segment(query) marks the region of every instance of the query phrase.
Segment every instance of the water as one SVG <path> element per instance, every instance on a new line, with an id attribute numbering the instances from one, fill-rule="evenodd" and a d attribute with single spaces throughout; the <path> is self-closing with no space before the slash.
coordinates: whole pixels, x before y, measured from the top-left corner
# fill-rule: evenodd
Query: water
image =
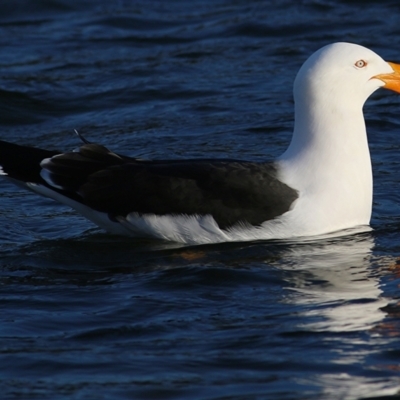
<path id="1" fill-rule="evenodd" d="M 193 247 L 138 241 L 105 234 L 72 211 L 0 180 L 0 386 L 3 399 L 332 399 L 395 398 L 400 389 L 399 232 L 400 228 L 399 167 L 400 96 L 381 90 L 367 102 L 365 109 L 374 167 L 375 196 L 372 232 L 304 242 L 262 242 Z M 1 139 L 52 149 L 71 149 L 79 145 L 72 129 L 125 154 L 157 158 L 217 157 L 259 160 L 277 157 L 288 144 L 293 123 L 292 80 L 303 61 L 320 46 L 336 41 L 350 41 L 370 47 L 388 60 L 400 61 L 400 7 L 397 1 L 240 1 L 89 1 L 71 2 L 64 0 L 3 0 L 0 4 L 0 65 Z"/>

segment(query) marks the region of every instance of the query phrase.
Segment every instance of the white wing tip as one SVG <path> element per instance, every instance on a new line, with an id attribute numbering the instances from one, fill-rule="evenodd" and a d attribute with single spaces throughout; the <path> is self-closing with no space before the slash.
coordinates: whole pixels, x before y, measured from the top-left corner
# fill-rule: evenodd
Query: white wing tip
<path id="1" fill-rule="evenodd" d="M 4 176 L 8 176 L 8 175 L 4 170 L 2 166 L 0 164 L 0 177 L 1 175 Z"/>

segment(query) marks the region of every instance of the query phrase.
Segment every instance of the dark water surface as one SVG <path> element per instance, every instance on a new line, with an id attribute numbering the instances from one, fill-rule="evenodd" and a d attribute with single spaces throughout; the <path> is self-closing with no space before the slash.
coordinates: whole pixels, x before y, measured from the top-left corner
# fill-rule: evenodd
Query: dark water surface
<path id="1" fill-rule="evenodd" d="M 0 398 L 8 399 L 330 399 L 395 398 L 400 389 L 400 263 L 400 96 L 381 90 L 368 101 L 365 108 L 375 175 L 374 232 L 300 243 L 262 242 L 181 248 L 173 244 L 138 242 L 105 234 L 72 211 L 0 180 Z M 91 140 L 101 142 L 116 151 L 132 155 L 157 158 L 224 157 L 263 160 L 280 154 L 288 143 L 293 123 L 292 83 L 299 66 L 316 49 L 334 41 L 350 41 L 370 47 L 386 59 L 400 62 L 400 3 L 396 1 L 253 1 L 249 0 L 133 1 L 1 0 L 0 5 L 0 125 L 1 139 L 53 149 L 72 149 L 80 144 L 72 129 L 78 129 Z"/>

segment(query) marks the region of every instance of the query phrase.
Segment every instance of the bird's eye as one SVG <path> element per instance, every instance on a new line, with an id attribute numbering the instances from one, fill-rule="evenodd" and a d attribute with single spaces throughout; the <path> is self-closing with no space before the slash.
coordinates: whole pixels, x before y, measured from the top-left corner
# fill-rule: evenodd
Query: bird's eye
<path id="1" fill-rule="evenodd" d="M 358 60 L 355 64 L 356 67 L 358 68 L 362 68 L 366 66 L 367 64 L 367 62 L 361 59 L 362 60 Z"/>

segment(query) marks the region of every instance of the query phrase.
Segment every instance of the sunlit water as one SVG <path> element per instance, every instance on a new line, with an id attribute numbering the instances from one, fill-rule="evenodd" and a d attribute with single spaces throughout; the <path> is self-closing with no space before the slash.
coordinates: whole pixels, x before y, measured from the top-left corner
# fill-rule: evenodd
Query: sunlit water
<path id="1" fill-rule="evenodd" d="M 106 234 L 70 210 L 0 180 L 0 397 L 9 399 L 331 399 L 394 398 L 400 391 L 400 264 L 398 260 L 400 224 L 399 190 L 400 96 L 381 90 L 368 101 L 365 110 L 373 160 L 375 193 L 373 231 L 298 242 L 264 242 L 185 247 L 176 244 L 135 241 Z M 292 83 L 299 66 L 315 49 L 335 41 L 351 41 L 372 48 L 386 59 L 400 62 L 400 6 L 397 1 L 227 1 L 121 1 L 117 2 L 44 0 L 6 1 L 0 2 L 0 117 L 1 139 L 53 149 L 73 149 L 79 145 L 74 129 L 116 151 L 136 156 L 159 158 L 216 157 L 268 160 L 280 154 L 288 144 L 293 123 Z"/>

